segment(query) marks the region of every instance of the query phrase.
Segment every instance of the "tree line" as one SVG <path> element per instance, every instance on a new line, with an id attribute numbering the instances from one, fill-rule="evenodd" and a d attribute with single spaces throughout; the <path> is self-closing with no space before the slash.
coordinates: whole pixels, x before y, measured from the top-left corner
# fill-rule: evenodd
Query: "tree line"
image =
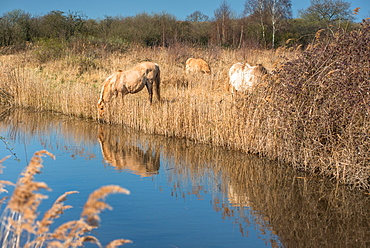
<path id="1" fill-rule="evenodd" d="M 133 16 L 107 16 L 103 19 L 97 20 L 88 18 L 81 12 L 65 12 L 54 10 L 45 15 L 39 16 L 34 16 L 22 10 L 14 10 L 3 14 L 0 18 L 0 46 L 9 46 L 48 39 L 59 39 L 67 41 L 75 38 L 101 41 L 111 43 L 128 44 L 138 44 L 146 46 L 169 46 L 176 43 L 183 43 L 199 46 L 218 46 L 236 48 L 246 46 L 260 48 L 275 48 L 284 44 L 288 40 L 294 40 L 295 44 L 308 45 L 318 30 L 323 29 L 335 30 L 337 28 L 350 29 L 355 26 L 354 17 L 360 9 L 350 10 L 350 3 L 340 0 L 311 0 L 311 6 L 305 10 L 301 10 L 298 18 L 292 18 L 291 0 L 245 0 L 243 13 L 238 14 L 232 10 L 226 0 L 214 11 L 214 17 L 205 16 L 201 11 L 197 11 L 187 16 L 185 20 L 179 20 L 173 15 L 165 12 L 149 14 L 144 12 Z"/>

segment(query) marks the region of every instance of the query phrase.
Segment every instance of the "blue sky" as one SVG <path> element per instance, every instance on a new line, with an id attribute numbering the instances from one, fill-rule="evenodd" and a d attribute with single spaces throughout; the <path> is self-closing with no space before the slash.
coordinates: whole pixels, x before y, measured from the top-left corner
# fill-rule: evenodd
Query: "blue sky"
<path id="1" fill-rule="evenodd" d="M 223 0 L 0 0 L 0 15 L 15 9 L 21 9 L 33 15 L 41 16 L 46 14 L 53 10 L 59 10 L 65 12 L 79 12 L 85 14 L 88 18 L 95 19 L 103 19 L 107 16 L 132 16 L 144 12 L 151 14 L 164 12 L 174 15 L 177 19 L 182 20 L 195 11 L 199 11 L 210 17 L 214 17 L 214 12 L 220 5 Z M 351 3 L 351 9 L 358 7 L 362 7 L 358 16 L 357 21 L 370 16 L 370 0 L 346 0 Z M 298 10 L 310 7 L 310 0 L 292 0 L 293 17 L 297 17 Z M 233 11 L 237 14 L 241 14 L 244 8 L 245 0 L 226 0 Z"/>

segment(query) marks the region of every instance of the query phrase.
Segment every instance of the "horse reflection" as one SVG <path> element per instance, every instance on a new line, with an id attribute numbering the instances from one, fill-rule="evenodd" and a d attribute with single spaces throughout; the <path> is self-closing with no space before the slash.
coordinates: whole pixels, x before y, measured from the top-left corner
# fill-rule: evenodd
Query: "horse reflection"
<path id="1" fill-rule="evenodd" d="M 159 154 L 154 151 L 150 148 L 145 151 L 138 147 L 134 146 L 128 145 L 119 139 L 119 135 L 111 133 L 111 129 L 107 128 L 105 130 L 101 127 L 99 127 L 98 139 L 100 144 L 101 149 L 105 162 L 119 170 L 128 171 L 136 175 L 140 175 L 142 177 L 149 177 L 153 175 L 157 174 L 160 167 L 160 163 Z"/>

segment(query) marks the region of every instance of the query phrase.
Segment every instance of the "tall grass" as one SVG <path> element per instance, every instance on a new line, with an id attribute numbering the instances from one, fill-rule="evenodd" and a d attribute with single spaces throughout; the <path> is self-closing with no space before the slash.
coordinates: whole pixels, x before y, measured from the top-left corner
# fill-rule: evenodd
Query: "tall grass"
<path id="1" fill-rule="evenodd" d="M 255 50 L 244 48 L 237 50 L 227 50 L 216 47 L 201 49 L 183 46 L 179 44 L 166 48 L 153 48 L 131 47 L 123 51 L 108 53 L 101 48 L 89 47 L 85 44 L 73 44 L 73 49 L 66 50 L 62 58 L 42 63 L 33 55 L 40 47 L 32 47 L 26 53 L 1 57 L 2 72 L 0 86 L 5 97 L 0 99 L 13 105 L 57 112 L 97 120 L 97 103 L 101 84 L 105 78 L 118 69 L 128 69 L 140 61 L 149 60 L 160 64 L 162 81 L 161 91 L 163 101 L 148 105 L 145 90 L 137 94 L 125 96 L 124 103 L 119 97 L 110 105 L 106 119 L 107 123 L 122 124 L 149 133 L 153 133 L 173 137 L 177 137 L 262 155 L 287 162 L 298 168 L 314 173 L 321 173 L 340 182 L 364 189 L 370 189 L 369 152 L 369 120 L 368 116 L 369 104 L 369 63 L 366 59 L 369 53 L 368 36 L 369 25 L 364 25 L 361 29 L 350 33 L 338 33 L 326 36 L 325 41 L 317 35 L 317 39 L 308 50 L 303 52 L 282 48 L 272 51 Z M 273 73 L 251 93 L 246 94 L 240 93 L 234 99 L 228 91 L 228 69 L 234 62 L 245 61 L 252 64 L 261 63 Z M 198 75 L 186 76 L 184 72 L 184 63 L 188 57 L 201 57 L 208 61 L 212 71 L 212 75 Z"/>
<path id="2" fill-rule="evenodd" d="M 70 191 L 65 193 L 58 197 L 52 206 L 44 215 L 41 219 L 38 219 L 38 208 L 41 203 L 47 196 L 39 192 L 42 189 L 50 190 L 45 182 L 38 182 L 34 180 L 35 175 L 41 173 L 42 163 L 42 157 L 46 155 L 50 156 L 54 158 L 53 154 L 44 150 L 36 152 L 28 165 L 16 184 L 12 195 L 8 201 L 6 207 L 1 216 L 0 242 L 3 247 L 15 248 L 22 247 L 82 247 L 84 242 L 90 242 L 95 243 L 98 247 L 102 247 L 98 239 L 88 234 L 93 230 L 98 227 L 100 219 L 99 215 L 101 211 L 111 208 L 104 200 L 108 194 L 117 193 L 129 194 L 129 191 L 117 185 L 111 185 L 103 186 L 91 193 L 83 208 L 80 219 L 64 223 L 53 230 L 50 230 L 51 223 L 72 206 L 64 204 L 70 194 L 79 193 L 76 191 Z M 104 247 L 111 248 L 116 247 L 123 244 L 132 242 L 130 240 L 120 239 L 111 242 Z M 0 181 L 1 189 L 5 185 L 15 185 L 7 181 Z M 0 167 L 4 160 L 0 160 Z"/>

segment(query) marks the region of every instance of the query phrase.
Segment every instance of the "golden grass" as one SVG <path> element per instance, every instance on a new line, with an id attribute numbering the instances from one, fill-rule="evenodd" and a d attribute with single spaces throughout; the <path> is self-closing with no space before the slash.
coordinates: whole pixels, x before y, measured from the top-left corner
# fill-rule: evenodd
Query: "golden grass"
<path id="1" fill-rule="evenodd" d="M 150 60 L 159 64 L 161 69 L 161 88 L 163 99 L 162 103 L 149 106 L 146 101 L 147 93 L 145 89 L 138 94 L 126 96 L 124 105 L 119 99 L 111 104 L 111 114 L 105 120 L 110 123 L 123 123 L 132 127 L 149 132 L 192 139 L 204 141 L 209 140 L 209 131 L 215 127 L 206 123 L 219 122 L 219 111 L 220 105 L 226 112 L 222 112 L 223 120 L 231 117 L 228 109 L 232 103 L 230 94 L 227 90 L 228 86 L 227 72 L 229 67 L 237 61 L 246 61 L 252 64 L 261 63 L 271 70 L 281 61 L 286 61 L 288 57 L 296 56 L 296 52 L 288 52 L 281 48 L 277 51 L 249 50 L 224 50 L 217 48 L 202 50 L 188 47 L 158 48 L 141 48 L 137 47 L 123 54 L 118 53 L 106 56 L 102 59 L 95 59 L 96 67 L 87 69 L 81 74 L 75 61 L 77 55 L 69 55 L 59 60 L 40 65 L 36 61 L 32 50 L 19 55 L 0 56 L 1 70 L 1 89 L 9 89 L 3 94 L 9 98 L 1 98 L 1 100 L 16 106 L 29 107 L 34 109 L 58 112 L 65 114 L 94 119 L 98 119 L 96 104 L 98 100 L 102 82 L 113 72 L 119 69 L 127 69 L 139 62 L 145 60 Z M 211 76 L 195 75 L 185 76 L 185 60 L 191 56 L 202 57 L 209 63 L 213 72 Z M 203 124 L 203 130 L 193 133 L 199 122 Z M 222 126 L 217 129 L 228 129 Z M 203 118 L 210 120 L 203 122 Z M 202 134 L 205 130 L 206 134 Z"/>
<path id="2" fill-rule="evenodd" d="M 154 101 L 151 106 L 147 101 L 147 93 L 145 89 L 136 94 L 126 96 L 123 102 L 120 97 L 113 101 L 107 109 L 105 119 L 107 123 L 125 125 L 144 132 L 172 137 L 176 137 L 261 155 L 287 162 L 308 171 L 315 172 L 321 167 L 323 172 L 329 176 L 337 175 L 336 179 L 344 183 L 349 183 L 361 188 L 369 188 L 368 175 L 369 171 L 366 167 L 361 180 L 357 180 L 358 156 L 354 153 L 357 148 L 345 145 L 353 156 L 350 161 L 345 157 L 346 151 L 336 149 L 340 146 L 329 143 L 325 149 L 316 144 L 316 137 L 301 140 L 300 132 L 308 129 L 304 123 L 313 123 L 316 115 L 309 120 L 301 119 L 300 113 L 304 114 L 304 100 L 289 108 L 281 105 L 282 100 L 277 90 L 283 91 L 287 94 L 286 99 L 291 99 L 281 75 L 271 75 L 251 93 L 239 93 L 233 98 L 228 90 L 228 69 L 236 62 L 243 61 L 252 64 L 263 64 L 269 71 L 284 70 L 287 66 L 285 62 L 296 58 L 302 53 L 299 49 L 255 50 L 245 48 L 236 50 L 229 50 L 216 47 L 200 49 L 177 44 L 168 48 L 152 48 L 132 47 L 124 52 L 106 53 L 102 52 L 94 57 L 87 53 L 73 54 L 70 50 L 60 59 L 41 64 L 35 58 L 34 54 L 37 46 L 21 54 L 1 56 L 0 94 L 6 95 L 0 100 L 11 105 L 62 113 L 68 115 L 98 120 L 96 105 L 98 101 L 101 86 L 105 78 L 117 70 L 130 68 L 139 62 L 147 60 L 157 63 L 161 69 L 161 102 Z M 212 75 L 185 75 L 185 60 L 190 57 L 199 57 L 205 59 L 211 67 Z M 302 72 L 294 72 L 295 77 L 292 84 L 301 80 L 308 84 L 306 91 L 311 87 L 306 68 L 302 68 Z M 298 113 L 294 120 L 286 118 L 286 111 L 290 113 Z M 326 135 L 327 129 L 321 124 L 320 134 Z M 312 107 L 320 110 L 319 101 L 315 101 Z M 348 166 L 342 170 L 336 165 L 344 163 Z M 292 97 L 301 95 L 297 90 Z M 332 77 L 338 73 L 333 72 L 327 76 Z M 353 174 L 347 178 L 348 172 Z M 356 169 L 348 170 L 349 166 Z"/>
<path id="3" fill-rule="evenodd" d="M 38 208 L 42 200 L 48 197 L 38 192 L 41 189 L 49 189 L 46 183 L 33 181 L 35 174 L 41 173 L 42 163 L 42 157 L 47 155 L 53 158 L 55 156 L 44 149 L 35 153 L 26 169 L 21 175 L 1 217 L 1 227 L 0 234 L 2 247 L 43 247 L 45 244 L 48 247 L 82 247 L 84 242 L 90 242 L 94 243 L 100 247 L 102 246 L 97 238 L 87 234 L 97 227 L 100 221 L 99 214 L 103 209 L 112 209 L 108 204 L 103 201 L 109 194 L 116 193 L 131 194 L 128 190 L 116 185 L 103 186 L 91 193 L 82 211 L 80 219 L 67 222 L 62 224 L 53 231 L 49 229 L 51 224 L 66 210 L 73 206 L 68 205 L 64 205 L 68 195 L 78 193 L 77 191 L 70 191 L 65 193 L 58 197 L 50 209 L 46 212 L 41 220 L 37 220 L 38 216 Z M 117 247 L 120 245 L 132 242 L 129 240 L 120 239 L 110 242 L 106 247 Z M 12 184 L 2 180 L 1 187 L 5 184 Z M 21 237 L 26 232 L 27 241 Z M 4 161 L 0 160 L 0 165 Z"/>

